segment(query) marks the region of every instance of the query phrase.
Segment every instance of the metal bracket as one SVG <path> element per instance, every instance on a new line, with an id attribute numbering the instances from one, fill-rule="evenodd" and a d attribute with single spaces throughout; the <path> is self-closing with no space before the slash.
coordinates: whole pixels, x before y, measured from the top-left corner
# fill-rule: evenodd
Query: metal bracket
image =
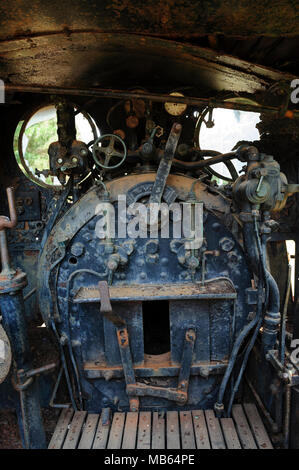
<path id="1" fill-rule="evenodd" d="M 295 365 L 291 361 L 285 365 L 281 363 L 278 357 L 278 350 L 269 350 L 267 353 L 266 358 L 277 372 L 279 377 L 282 382 L 291 386 L 299 386 L 299 379 L 298 370 L 295 374 L 295 369 L 296 369 Z"/>
<path id="2" fill-rule="evenodd" d="M 125 380 L 127 385 L 136 383 L 131 354 L 129 344 L 129 338 L 128 333 L 125 322 L 121 317 L 114 313 L 111 305 L 109 289 L 107 281 L 100 281 L 98 285 L 100 292 L 101 306 L 100 310 L 101 314 L 115 325 L 117 329 L 117 338 L 124 372 Z M 139 402 L 138 398 L 133 398 L 133 396 L 130 400 L 130 411 L 138 411 L 139 407 Z"/>
<path id="3" fill-rule="evenodd" d="M 136 387 L 136 380 L 133 365 L 131 353 L 129 345 L 129 337 L 128 332 L 126 327 L 121 327 L 117 329 L 117 336 L 121 358 L 124 372 L 125 379 L 127 387 L 132 386 Z M 136 396 L 136 393 L 132 393 L 129 398 L 130 406 L 130 411 L 138 411 L 139 407 L 139 400 Z"/>
<path id="4" fill-rule="evenodd" d="M 33 382 L 35 377 L 43 373 L 46 373 L 56 368 L 57 364 L 56 363 L 52 363 L 45 366 L 43 366 L 39 368 L 33 369 L 26 371 L 23 369 L 18 370 L 16 376 L 17 374 L 17 382 L 12 378 L 13 387 L 14 387 L 16 391 L 20 392 L 25 390 L 30 387 L 30 386 Z"/>
<path id="5" fill-rule="evenodd" d="M 110 300 L 109 288 L 106 281 L 100 281 L 99 285 L 101 301 L 101 313 L 117 327 L 117 337 L 124 374 L 126 385 L 126 391 L 129 397 L 130 407 L 130 411 L 138 411 L 139 407 L 139 401 L 138 396 L 153 396 L 175 401 L 182 405 L 186 403 L 188 399 L 188 389 L 194 346 L 196 338 L 196 333 L 192 328 L 186 331 L 180 371 L 178 381 L 178 389 L 150 386 L 141 383 L 137 383 L 136 381 L 132 358 L 129 343 L 129 335 L 124 320 L 113 312 Z"/>
<path id="6" fill-rule="evenodd" d="M 195 331 L 189 328 L 186 332 L 181 365 L 178 382 L 178 389 L 150 386 L 141 383 L 131 384 L 127 385 L 127 395 L 144 396 L 153 396 L 175 401 L 179 404 L 182 405 L 186 403 L 188 399 L 188 390 L 191 366 L 192 364 L 192 359 L 196 337 Z"/>
<path id="7" fill-rule="evenodd" d="M 190 373 L 195 342 L 196 338 L 196 332 L 192 329 L 186 330 L 185 339 L 183 353 L 181 367 L 179 375 L 178 384 L 178 390 L 183 391 L 186 395 L 186 402 L 188 397 L 188 389 L 189 383 Z"/>

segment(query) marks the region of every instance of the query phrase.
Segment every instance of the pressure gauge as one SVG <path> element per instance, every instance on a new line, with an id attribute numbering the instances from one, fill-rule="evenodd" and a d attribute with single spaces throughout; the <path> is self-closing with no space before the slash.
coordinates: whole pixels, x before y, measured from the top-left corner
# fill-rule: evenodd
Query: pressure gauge
<path id="1" fill-rule="evenodd" d="M 179 116 L 185 112 L 187 108 L 187 104 L 182 103 L 178 103 L 166 102 L 164 106 L 166 111 L 171 115 L 174 116 Z M 183 97 L 185 96 L 181 93 L 177 92 L 174 92 L 170 93 L 170 96 L 176 96 Z"/>

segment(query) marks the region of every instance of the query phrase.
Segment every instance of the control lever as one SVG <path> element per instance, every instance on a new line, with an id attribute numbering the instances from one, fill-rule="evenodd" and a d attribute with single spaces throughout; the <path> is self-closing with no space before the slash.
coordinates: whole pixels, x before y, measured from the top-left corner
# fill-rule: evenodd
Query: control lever
<path id="1" fill-rule="evenodd" d="M 156 177 L 152 191 L 149 201 L 150 204 L 155 203 L 161 204 L 161 202 L 166 183 L 172 164 L 174 156 L 178 143 L 182 129 L 182 126 L 178 123 L 174 123 L 171 129 L 166 145 L 164 154 L 160 162 Z"/>
<path id="2" fill-rule="evenodd" d="M 100 281 L 98 284 L 100 295 L 101 304 L 100 311 L 102 315 L 114 324 L 117 328 L 121 328 L 125 325 L 125 321 L 118 315 L 114 313 L 111 305 L 110 298 L 109 289 L 107 281 Z"/>
<path id="3" fill-rule="evenodd" d="M 4 216 L 0 216 L 0 247 L 1 259 L 2 267 L 1 276 L 6 276 L 10 277 L 15 275 L 16 271 L 11 267 L 8 249 L 6 233 L 6 228 L 14 228 L 17 224 L 17 215 L 15 202 L 14 195 L 14 189 L 11 187 L 7 187 L 6 190 L 8 202 L 10 218 Z"/>
<path id="4" fill-rule="evenodd" d="M 107 281 L 100 281 L 98 284 L 100 292 L 101 305 L 100 312 L 110 321 L 116 326 L 117 339 L 126 383 L 127 386 L 132 385 L 136 385 L 136 382 L 129 342 L 129 336 L 125 321 L 113 312 L 110 300 L 109 288 Z M 130 396 L 129 399 L 130 407 L 130 411 L 138 411 L 139 407 L 139 399 L 134 396 Z"/>

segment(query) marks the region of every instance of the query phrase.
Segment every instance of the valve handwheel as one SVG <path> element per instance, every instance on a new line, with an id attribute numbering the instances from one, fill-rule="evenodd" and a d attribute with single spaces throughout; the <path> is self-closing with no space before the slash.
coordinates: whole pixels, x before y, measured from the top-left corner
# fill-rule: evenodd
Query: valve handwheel
<path id="1" fill-rule="evenodd" d="M 93 145 L 92 149 L 93 159 L 97 165 L 104 169 L 114 169 L 120 166 L 125 161 L 127 154 L 127 150 L 126 145 L 122 138 L 115 134 L 105 134 L 96 139 Z M 111 158 L 117 158 L 121 160 L 118 163 L 110 166 L 109 163 Z M 115 149 L 116 141 L 120 143 L 123 147 L 123 151 L 119 151 Z M 99 146 L 99 143 L 109 140 L 108 145 L 104 146 Z"/>

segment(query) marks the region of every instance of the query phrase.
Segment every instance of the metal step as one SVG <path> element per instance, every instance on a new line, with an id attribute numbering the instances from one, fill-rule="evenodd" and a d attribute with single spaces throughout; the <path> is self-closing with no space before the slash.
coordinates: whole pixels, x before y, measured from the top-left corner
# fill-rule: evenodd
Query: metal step
<path id="1" fill-rule="evenodd" d="M 255 405 L 250 403 L 242 405 L 233 405 L 232 418 L 216 418 L 213 410 L 169 411 L 162 413 L 146 411 L 134 412 L 116 412 L 107 421 L 107 413 L 97 414 L 89 414 L 84 411 L 63 410 L 49 445 L 49 449 L 243 449 L 269 449 L 273 448 L 272 444 Z"/>

